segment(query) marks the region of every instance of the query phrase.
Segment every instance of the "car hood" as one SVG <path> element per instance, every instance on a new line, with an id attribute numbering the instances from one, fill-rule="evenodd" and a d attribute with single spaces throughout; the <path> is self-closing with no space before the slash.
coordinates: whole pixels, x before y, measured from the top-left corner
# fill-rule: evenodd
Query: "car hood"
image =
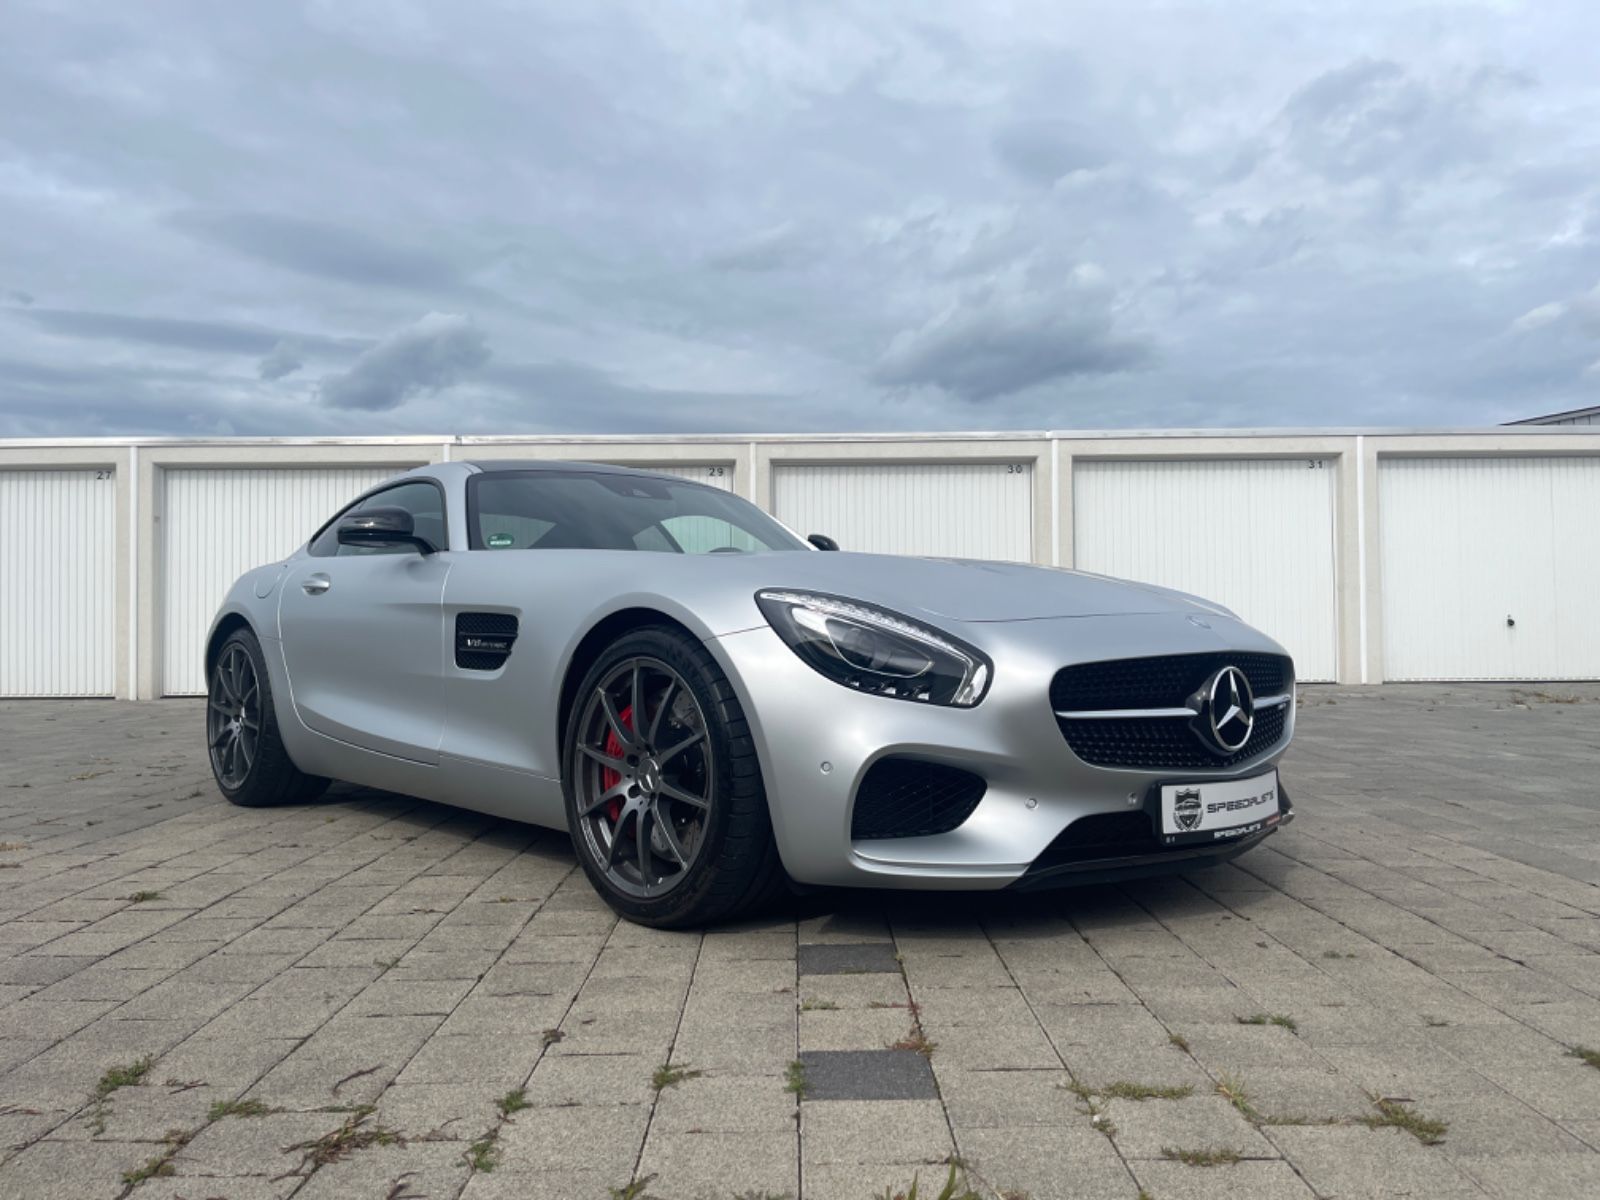
<path id="1" fill-rule="evenodd" d="M 768 586 L 825 591 L 879 604 L 912 615 L 920 614 L 966 622 L 996 622 L 1068 617 L 1194 612 L 1229 613 L 1224 607 L 1173 590 L 1076 571 L 1004 562 L 943 558 L 926 558 L 834 552 L 753 556 L 745 561 L 762 563 Z"/>

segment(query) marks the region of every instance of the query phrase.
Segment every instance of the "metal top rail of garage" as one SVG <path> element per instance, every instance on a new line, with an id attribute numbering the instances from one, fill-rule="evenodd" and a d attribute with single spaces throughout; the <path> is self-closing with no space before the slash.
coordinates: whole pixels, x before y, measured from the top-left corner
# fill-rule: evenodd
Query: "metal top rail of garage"
<path id="1" fill-rule="evenodd" d="M 1487 430 L 1242 430 L 745 435 L 323 438 L 115 438 L 0 440 L 0 696 L 161 696 L 201 691 L 201 639 L 225 587 L 246 567 L 286 555 L 345 500 L 388 475 L 431 460 L 521 457 L 606 461 L 669 471 L 737 492 L 804 532 L 829 532 L 848 550 L 1003 559 L 1090 570 L 1178 587 L 1225 603 L 1288 646 L 1305 681 L 1600 678 L 1600 622 L 1593 618 L 1600 573 L 1600 431 L 1591 426 L 1513 426 Z"/>

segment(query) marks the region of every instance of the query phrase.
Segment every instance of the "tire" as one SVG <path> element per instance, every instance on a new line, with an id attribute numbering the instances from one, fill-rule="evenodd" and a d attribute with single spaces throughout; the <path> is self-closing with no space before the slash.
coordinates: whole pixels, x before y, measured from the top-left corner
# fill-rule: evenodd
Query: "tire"
<path id="1" fill-rule="evenodd" d="M 310 802 L 325 790 L 330 780 L 305 774 L 294 765 L 281 738 L 268 672 L 259 640 L 249 628 L 241 628 L 228 635 L 209 670 L 206 723 L 208 755 L 219 791 L 232 803 L 247 808 Z"/>
<path id="2" fill-rule="evenodd" d="M 563 753 L 563 789 L 575 853 L 594 887 L 619 916 L 658 929 L 702 926 L 761 909 L 788 889 L 775 843 L 756 750 L 745 715 L 725 674 L 702 644 L 674 628 L 649 626 L 624 634 L 599 656 L 579 686 L 567 723 Z M 614 698 L 609 713 L 600 697 L 602 691 Z M 639 828 L 650 831 L 644 848 L 640 848 Z"/>

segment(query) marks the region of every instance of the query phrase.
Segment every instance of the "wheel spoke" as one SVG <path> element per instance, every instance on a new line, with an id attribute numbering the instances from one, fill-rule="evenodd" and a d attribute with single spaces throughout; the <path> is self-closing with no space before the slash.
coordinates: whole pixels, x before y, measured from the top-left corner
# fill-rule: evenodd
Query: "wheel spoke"
<path id="1" fill-rule="evenodd" d="M 639 662 L 635 661 L 633 665 L 631 677 L 631 692 L 630 701 L 633 729 L 638 733 L 642 733 L 645 715 L 642 691 L 643 682 L 642 677 L 642 668 Z"/>
<path id="2" fill-rule="evenodd" d="M 711 807 L 709 800 L 703 797 L 695 796 L 673 785 L 663 781 L 660 788 L 660 794 L 678 802 L 684 803 L 701 810 L 707 810 Z"/>
<path id="3" fill-rule="evenodd" d="M 587 817 L 613 800 L 624 798 L 630 783 L 628 779 L 623 779 L 586 804 L 579 812 L 579 817 Z"/>
<path id="4" fill-rule="evenodd" d="M 242 727 L 255 733 L 259 733 L 259 724 L 255 719 L 248 715 L 243 715 L 240 719 Z"/>
<path id="5" fill-rule="evenodd" d="M 641 882 L 647 888 L 652 884 L 649 871 L 650 847 L 650 837 L 645 825 L 645 818 L 651 812 L 648 807 L 641 805 L 637 811 L 635 821 L 637 853 L 637 864 Z"/>
<path id="6" fill-rule="evenodd" d="M 627 810 L 624 810 L 610 830 L 610 840 L 605 850 L 604 868 L 608 871 L 613 869 L 621 839 L 623 823 L 627 815 Z"/>
<path id="7" fill-rule="evenodd" d="M 231 711 L 217 699 L 212 698 L 208 700 L 208 706 L 210 710 L 231 717 Z"/>
<path id="8" fill-rule="evenodd" d="M 254 737 L 241 727 L 238 737 L 238 743 L 244 762 L 244 769 L 247 774 L 253 763 L 255 752 L 255 746 Z"/>
<path id="9" fill-rule="evenodd" d="M 230 737 L 232 731 L 228 726 L 224 724 L 218 730 L 209 742 L 210 749 L 216 749 L 222 745 L 224 741 Z"/>
<path id="10" fill-rule="evenodd" d="M 702 740 L 705 735 L 703 731 L 697 731 L 668 749 L 660 753 L 657 757 L 657 761 L 663 766 L 673 758 Z"/>
<path id="11" fill-rule="evenodd" d="M 606 767 L 621 774 L 628 774 L 629 768 L 623 759 L 608 755 L 597 749 L 586 745 L 581 745 L 577 748 L 584 755 Z"/>
<path id="12" fill-rule="evenodd" d="M 603 690 L 600 693 L 600 699 L 606 720 L 623 746 L 630 747 L 635 743 L 631 731 L 627 729 L 615 707 L 614 703 L 608 693 Z"/>
<path id="13" fill-rule="evenodd" d="M 671 701 L 677 686 L 677 680 L 674 678 L 669 680 L 666 688 L 662 695 L 650 724 L 647 740 L 651 745 L 655 745 L 663 720 L 664 716 L 670 707 Z"/>
<path id="14" fill-rule="evenodd" d="M 665 818 L 659 810 L 659 799 L 652 809 L 654 819 L 663 836 L 663 840 L 668 849 L 679 865 L 680 870 L 688 867 L 688 858 L 677 837 L 676 832 L 670 820 Z"/>

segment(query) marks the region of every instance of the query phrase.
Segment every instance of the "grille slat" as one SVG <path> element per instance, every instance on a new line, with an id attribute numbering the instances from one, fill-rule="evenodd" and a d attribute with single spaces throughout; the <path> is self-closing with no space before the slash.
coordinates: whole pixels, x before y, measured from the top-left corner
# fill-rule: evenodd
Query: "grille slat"
<path id="1" fill-rule="evenodd" d="M 867 772 L 859 786 L 852 815 L 852 839 L 879 839 L 937 835 L 954 830 L 972 814 L 987 789 L 983 777 L 951 766 L 899 758 L 880 759 Z"/>
<path id="2" fill-rule="evenodd" d="M 1223 758 L 1204 745 L 1186 718 L 1178 717 L 1148 717 L 1073 719 L 1070 712 L 1181 707 L 1215 671 L 1228 664 L 1241 668 L 1257 697 L 1293 692 L 1293 661 L 1281 655 L 1218 652 L 1084 663 L 1061 669 L 1051 683 L 1050 700 L 1062 733 L 1075 755 L 1092 765 L 1157 770 L 1225 770 L 1268 752 L 1283 739 L 1288 719 L 1288 705 L 1257 711 L 1251 736 L 1241 751 Z"/>

